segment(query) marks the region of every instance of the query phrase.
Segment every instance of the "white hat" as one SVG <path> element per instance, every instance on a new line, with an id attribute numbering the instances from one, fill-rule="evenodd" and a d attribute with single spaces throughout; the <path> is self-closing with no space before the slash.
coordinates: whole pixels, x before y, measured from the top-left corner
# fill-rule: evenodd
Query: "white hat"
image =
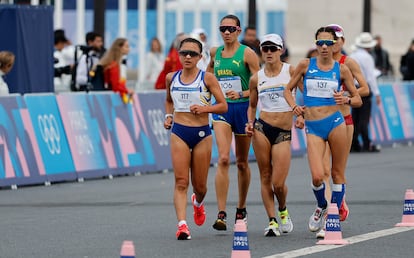
<path id="1" fill-rule="evenodd" d="M 195 34 L 199 34 L 197 35 L 202 34 L 203 34 L 207 35 L 205 30 L 202 28 L 194 28 L 192 32 L 190 33 Z"/>
<path id="2" fill-rule="evenodd" d="M 370 48 L 374 47 L 377 43 L 377 40 L 374 40 L 372 36 L 369 32 L 363 32 L 356 38 L 355 43 L 356 46 L 362 48 Z"/>
<path id="3" fill-rule="evenodd" d="M 327 27 L 332 28 L 335 32 L 335 33 L 338 38 L 343 37 L 344 37 L 344 32 L 342 26 L 341 26 L 337 24 L 330 24 L 325 27 Z"/>
<path id="4" fill-rule="evenodd" d="M 277 34 L 267 34 L 261 39 L 260 44 L 261 46 L 265 44 L 263 43 L 269 42 L 276 45 L 281 46 L 279 47 L 283 48 L 283 41 L 281 37 Z"/>

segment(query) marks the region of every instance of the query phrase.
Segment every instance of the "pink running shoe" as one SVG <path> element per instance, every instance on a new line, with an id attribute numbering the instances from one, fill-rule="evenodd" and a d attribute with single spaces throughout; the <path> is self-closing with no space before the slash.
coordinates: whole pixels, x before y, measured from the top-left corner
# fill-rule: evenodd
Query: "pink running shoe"
<path id="1" fill-rule="evenodd" d="M 182 224 L 184 225 L 178 226 L 178 229 L 176 233 L 177 240 L 190 240 L 191 238 L 190 232 L 188 227 L 187 224 Z"/>
<path id="2" fill-rule="evenodd" d="M 344 198 L 341 204 L 339 211 L 339 220 L 341 221 L 345 221 L 349 215 L 349 211 L 350 212 L 345 200 L 345 198 Z"/>
<path id="3" fill-rule="evenodd" d="M 194 206 L 194 202 L 196 198 L 195 194 L 193 193 L 191 197 L 192 202 L 193 206 L 194 214 L 193 212 L 194 220 L 195 224 L 199 226 L 203 225 L 206 219 L 205 211 L 204 206 L 204 204 L 203 204 L 199 207 L 198 208 L 195 204 Z"/>

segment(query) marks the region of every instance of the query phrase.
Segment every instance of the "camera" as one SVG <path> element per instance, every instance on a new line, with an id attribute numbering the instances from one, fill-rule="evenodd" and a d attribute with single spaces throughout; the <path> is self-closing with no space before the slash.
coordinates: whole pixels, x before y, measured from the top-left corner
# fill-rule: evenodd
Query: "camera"
<path id="1" fill-rule="evenodd" d="M 81 45 L 76 46 L 84 53 L 87 53 L 91 51 L 92 49 L 93 51 L 93 47 L 91 46 Z"/>

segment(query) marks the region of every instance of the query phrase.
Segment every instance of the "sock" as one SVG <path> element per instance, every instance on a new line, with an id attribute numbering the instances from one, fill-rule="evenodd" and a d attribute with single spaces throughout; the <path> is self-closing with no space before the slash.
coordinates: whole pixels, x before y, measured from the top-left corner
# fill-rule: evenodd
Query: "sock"
<path id="1" fill-rule="evenodd" d="M 317 200 L 317 206 L 321 208 L 326 208 L 327 206 L 327 201 L 325 197 L 325 183 L 323 183 L 319 186 L 314 186 L 312 183 L 312 188 L 315 196 Z"/>
<path id="2" fill-rule="evenodd" d="M 274 217 L 269 217 L 269 222 L 273 222 L 271 221 L 277 222 L 276 218 Z"/>
<path id="3" fill-rule="evenodd" d="M 286 210 L 287 209 L 286 205 L 285 207 L 281 209 L 279 207 L 279 212 L 282 212 Z"/>
<path id="4" fill-rule="evenodd" d="M 339 210 L 343 200 L 345 193 L 345 184 L 333 184 L 332 187 L 332 196 L 331 201 L 332 203 L 336 203 L 338 207 L 338 211 Z"/>
<path id="5" fill-rule="evenodd" d="M 178 222 L 178 226 L 183 226 L 181 225 L 187 224 L 186 220 L 181 220 Z"/>
<path id="6" fill-rule="evenodd" d="M 246 212 L 246 208 L 236 208 L 236 213 L 241 213 Z"/>
<path id="7" fill-rule="evenodd" d="M 203 201 L 200 203 L 197 202 L 196 198 L 194 198 L 194 203 L 193 204 L 197 207 L 201 207 L 203 203 Z"/>

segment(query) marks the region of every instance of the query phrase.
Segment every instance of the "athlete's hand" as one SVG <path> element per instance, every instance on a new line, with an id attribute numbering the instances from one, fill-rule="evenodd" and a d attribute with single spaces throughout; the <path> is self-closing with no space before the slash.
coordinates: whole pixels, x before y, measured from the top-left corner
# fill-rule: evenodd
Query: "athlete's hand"
<path id="1" fill-rule="evenodd" d="M 299 129 L 303 129 L 304 127 L 304 120 L 305 122 L 303 115 L 299 115 L 301 116 L 297 116 L 295 123 L 295 127 Z"/>
<path id="2" fill-rule="evenodd" d="M 335 102 L 338 105 L 343 105 L 348 103 L 349 98 L 346 96 L 344 96 L 344 92 L 345 91 L 341 90 L 338 92 L 339 91 L 334 91 L 333 98 L 334 96 Z"/>
<path id="3" fill-rule="evenodd" d="M 245 124 L 245 131 L 248 136 L 252 136 L 254 133 L 253 122 L 249 122 Z"/>
<path id="4" fill-rule="evenodd" d="M 194 115 L 198 115 L 199 114 L 204 113 L 204 107 L 199 105 L 191 105 L 190 108 L 190 112 L 194 114 Z"/>
<path id="5" fill-rule="evenodd" d="M 233 90 L 228 91 L 226 93 L 226 97 L 232 99 L 230 100 L 235 100 L 240 98 L 240 97 L 239 93 Z"/>

